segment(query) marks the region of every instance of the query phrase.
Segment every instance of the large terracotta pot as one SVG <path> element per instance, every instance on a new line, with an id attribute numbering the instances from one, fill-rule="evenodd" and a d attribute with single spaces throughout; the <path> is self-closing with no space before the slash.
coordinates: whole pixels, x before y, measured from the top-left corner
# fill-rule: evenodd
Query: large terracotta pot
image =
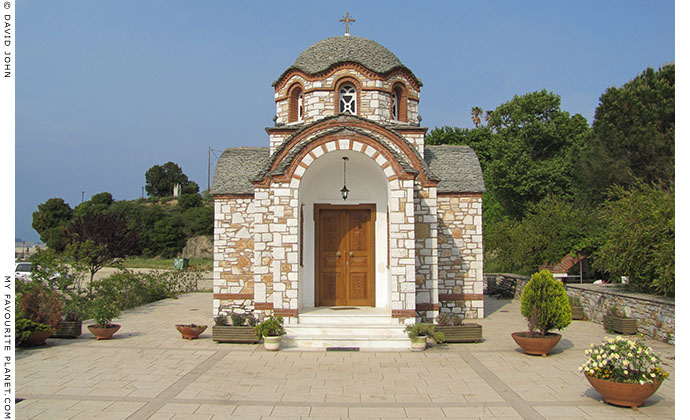
<path id="1" fill-rule="evenodd" d="M 203 326 L 195 325 L 194 326 L 187 324 L 177 324 L 176 327 L 178 331 L 182 334 L 182 339 L 194 339 L 198 338 L 200 334 L 206 330 L 207 326 Z"/>
<path id="2" fill-rule="evenodd" d="M 102 327 L 97 324 L 88 325 L 89 331 L 95 336 L 97 340 L 106 339 L 111 339 L 114 334 L 122 327 L 118 324 L 111 324 L 107 327 Z"/>
<path id="3" fill-rule="evenodd" d="M 529 332 L 516 332 L 511 334 L 515 342 L 523 349 L 524 353 L 534 355 L 541 355 L 542 357 L 546 357 L 550 351 L 554 348 L 561 339 L 561 335 L 556 333 L 549 333 L 544 337 L 532 337 Z"/>
<path id="4" fill-rule="evenodd" d="M 45 345 L 46 339 L 52 335 L 54 331 L 37 331 L 32 333 L 32 335 L 27 339 L 26 344 L 28 346 L 36 346 Z"/>
<path id="5" fill-rule="evenodd" d="M 270 351 L 278 351 L 280 347 L 281 341 L 282 336 L 265 336 L 264 338 L 263 336 L 264 342 L 264 346 L 265 350 Z"/>
<path id="6" fill-rule="evenodd" d="M 636 408 L 644 403 L 644 401 L 656 392 L 662 381 L 649 384 L 621 383 L 595 378 L 585 374 L 586 377 L 594 389 L 602 395 L 604 402 L 611 404 L 628 407 Z"/>
<path id="7" fill-rule="evenodd" d="M 411 342 L 411 350 L 414 351 L 422 351 L 426 349 L 427 343 L 427 337 L 425 336 L 417 336 L 419 337 L 414 337 L 410 338 Z"/>

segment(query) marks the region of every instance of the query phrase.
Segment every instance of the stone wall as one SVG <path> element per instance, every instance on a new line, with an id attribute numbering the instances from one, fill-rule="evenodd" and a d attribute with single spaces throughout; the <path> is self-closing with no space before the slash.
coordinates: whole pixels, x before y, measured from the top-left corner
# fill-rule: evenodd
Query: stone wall
<path id="1" fill-rule="evenodd" d="M 214 236 L 213 309 L 213 315 L 216 316 L 220 313 L 251 313 L 254 308 L 253 300 L 254 296 L 254 282 L 253 265 L 254 239 L 252 235 L 253 227 L 253 219 L 250 215 L 253 210 L 253 198 L 249 195 L 245 197 L 240 196 L 232 197 L 216 197 L 214 203 L 215 207 L 214 216 Z"/>
<path id="2" fill-rule="evenodd" d="M 464 313 L 466 318 L 483 318 L 484 314 L 483 297 L 483 255 L 481 195 L 455 195 L 439 194 L 437 199 L 438 209 L 438 289 L 440 312 Z"/>
<path id="3" fill-rule="evenodd" d="M 675 345 L 675 299 L 667 298 L 624 291 L 621 285 L 565 284 L 566 291 L 569 296 L 579 298 L 586 316 L 588 320 L 603 325 L 603 318 L 615 306 L 628 317 L 636 319 L 638 323 L 638 332 L 647 337 Z M 520 299 L 522 290 L 531 277 L 511 274 L 502 274 L 486 273 L 484 277 L 485 287 L 492 283 L 496 283 L 506 278 L 513 278 L 517 280 L 515 299 Z"/>
<path id="4" fill-rule="evenodd" d="M 628 317 L 636 319 L 638 323 L 638 333 L 657 340 L 675 344 L 675 299 L 627 292 L 622 290 L 621 285 L 566 284 L 566 289 L 569 296 L 579 298 L 588 319 L 594 322 L 602 324 L 604 316 L 615 306 Z"/>
<path id="5" fill-rule="evenodd" d="M 438 220 L 436 215 L 437 209 L 436 187 L 422 188 L 419 184 L 415 184 L 415 238 L 416 250 L 415 254 L 416 272 L 416 310 L 417 316 L 421 322 L 432 322 L 438 315 L 438 269 L 437 258 L 438 252 L 437 243 Z"/>

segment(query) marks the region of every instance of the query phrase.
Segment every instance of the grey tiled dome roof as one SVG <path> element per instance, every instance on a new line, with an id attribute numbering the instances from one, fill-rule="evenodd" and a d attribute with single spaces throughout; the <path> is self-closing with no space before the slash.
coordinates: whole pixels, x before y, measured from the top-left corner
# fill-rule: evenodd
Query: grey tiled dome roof
<path id="1" fill-rule="evenodd" d="M 403 68 L 411 73 L 392 52 L 380 44 L 367 38 L 352 36 L 336 36 L 317 42 L 302 52 L 295 61 L 273 84 L 274 86 L 289 70 L 298 69 L 312 75 L 326 70 L 337 63 L 350 62 L 358 63 L 370 70 L 380 74 L 388 72 L 396 68 Z M 412 74 L 416 81 L 422 86 L 421 80 Z"/>

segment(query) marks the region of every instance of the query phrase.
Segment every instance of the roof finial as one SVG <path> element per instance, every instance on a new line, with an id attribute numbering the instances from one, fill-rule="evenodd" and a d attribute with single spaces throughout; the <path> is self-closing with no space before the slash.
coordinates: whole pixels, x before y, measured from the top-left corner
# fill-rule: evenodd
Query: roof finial
<path id="1" fill-rule="evenodd" d="M 341 22 L 345 22 L 346 26 L 346 31 L 345 36 L 350 36 L 349 29 L 349 24 L 352 22 L 356 22 L 356 20 L 349 17 L 349 13 L 348 11 L 345 18 L 338 20 Z"/>

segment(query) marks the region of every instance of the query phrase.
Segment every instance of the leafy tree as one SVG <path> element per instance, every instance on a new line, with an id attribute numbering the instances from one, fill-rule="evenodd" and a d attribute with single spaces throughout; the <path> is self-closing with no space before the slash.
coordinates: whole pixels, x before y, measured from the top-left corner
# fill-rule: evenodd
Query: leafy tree
<path id="1" fill-rule="evenodd" d="M 602 244 L 594 254 L 594 267 L 615 276 L 629 276 L 629 288 L 634 291 L 667 295 L 673 295 L 675 286 L 675 191 L 673 186 L 666 188 L 638 183 L 634 188 L 626 190 L 619 185 L 612 189 L 611 198 L 604 204 L 603 219 L 605 227 Z"/>
<path id="2" fill-rule="evenodd" d="M 73 212 L 69 205 L 61 198 L 52 198 L 43 203 L 38 205 L 38 210 L 32 214 L 32 227 L 39 234 L 41 241 L 49 247 L 58 251 L 63 251 L 67 243 L 67 239 L 65 229 L 72 219 Z"/>
<path id="3" fill-rule="evenodd" d="M 496 132 L 489 149 L 490 160 L 486 168 L 487 177 L 490 181 L 496 197 L 508 216 L 519 219 L 525 215 L 530 206 L 540 202 L 548 196 L 567 198 L 572 197 L 574 193 L 572 161 L 570 156 L 572 148 L 582 143 L 589 129 L 586 120 L 579 113 L 573 116 L 560 109 L 560 96 L 543 90 L 518 96 L 496 108 L 491 114 L 488 127 Z"/>
<path id="4" fill-rule="evenodd" d="M 601 229 L 599 220 L 591 210 L 577 207 L 572 203 L 562 199 L 549 198 L 532 207 L 522 220 L 506 219 L 489 225 L 484 229 L 486 249 L 491 250 L 491 263 L 495 265 L 495 269 L 523 274 L 533 272 L 543 263 L 556 263 L 569 253 L 582 252 L 591 252 L 597 244 L 596 239 Z"/>
<path id="5" fill-rule="evenodd" d="M 172 162 L 168 162 L 162 165 L 155 165 L 145 172 L 146 184 L 145 188 L 149 196 L 156 197 L 167 197 L 173 195 L 173 189 L 176 184 L 180 184 L 183 189 L 191 184 L 188 178 L 183 172 L 181 168 L 176 164 Z M 194 192 L 198 192 L 198 186 L 197 184 Z M 191 188 L 194 189 L 193 185 Z"/>
<path id="6" fill-rule="evenodd" d="M 490 146 L 493 136 L 492 131 L 486 127 L 480 127 L 473 129 L 446 126 L 433 128 L 425 138 L 425 144 L 430 145 L 466 145 L 471 147 L 477 155 L 483 169 L 490 159 Z"/>
<path id="7" fill-rule="evenodd" d="M 113 198 L 111 193 L 107 192 L 104 192 L 93 195 L 90 200 L 82 203 L 75 207 L 74 212 L 74 217 L 79 217 L 91 212 L 103 212 L 108 211 L 114 202 Z"/>
<path id="8" fill-rule="evenodd" d="M 152 255 L 156 255 L 165 258 L 171 258 L 176 256 L 184 247 L 186 243 L 186 237 L 183 231 L 183 224 L 178 218 L 167 215 L 155 222 L 152 229 L 148 232 L 149 246 L 146 251 Z"/>
<path id="9" fill-rule="evenodd" d="M 199 235 L 213 235 L 213 225 L 214 211 L 213 207 L 207 206 L 203 206 L 201 207 L 193 207 L 184 212 L 182 216 L 184 225 L 183 232 L 187 237 L 191 237 Z"/>
<path id="10" fill-rule="evenodd" d="M 596 110 L 590 139 L 586 148 L 579 150 L 575 157 L 577 168 L 578 182 L 582 184 L 581 195 L 585 200 L 598 203 L 605 201 L 607 189 L 613 185 L 632 187 L 638 180 L 648 184 L 674 182 L 675 128 L 675 64 L 662 66 L 657 72 L 650 68 L 620 88 L 610 87 L 600 98 L 600 103 Z"/>
<path id="11" fill-rule="evenodd" d="M 66 251 L 77 263 L 87 267 L 90 274 L 90 280 L 93 281 L 93 277 L 101 268 L 129 255 L 132 249 L 136 249 L 137 243 L 137 232 L 128 228 L 127 221 L 124 217 L 112 211 L 100 213 L 88 213 L 74 219 L 68 230 L 70 241 Z"/>
<path id="12" fill-rule="evenodd" d="M 177 206 L 183 211 L 194 207 L 198 207 L 202 205 L 203 201 L 201 195 L 197 193 L 183 193 L 179 198 Z"/>

